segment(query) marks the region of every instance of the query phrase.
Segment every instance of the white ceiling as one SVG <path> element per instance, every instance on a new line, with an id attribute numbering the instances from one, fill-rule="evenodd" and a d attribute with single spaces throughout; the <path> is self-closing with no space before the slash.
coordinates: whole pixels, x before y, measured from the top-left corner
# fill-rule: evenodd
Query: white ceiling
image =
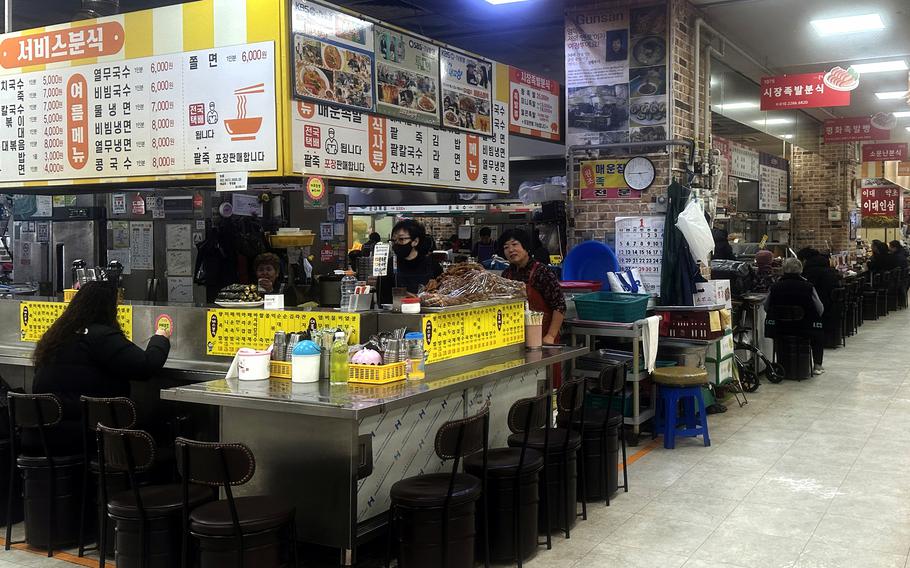
<path id="1" fill-rule="evenodd" d="M 845 67 L 849 64 L 903 58 L 910 64 L 910 0 L 690 0 L 703 10 L 709 23 L 776 73 L 792 74 L 827 70 L 836 65 Z M 852 92 L 851 106 L 829 109 L 832 113 L 841 116 L 855 116 L 870 115 L 880 111 L 910 110 L 910 106 L 903 100 L 880 101 L 873 94 L 878 91 L 907 91 L 909 74 L 905 71 L 863 75 L 858 88 Z M 847 35 L 820 37 L 808 23 L 814 19 L 874 13 L 879 13 L 885 24 L 885 30 Z M 731 56 L 730 65 L 755 79 L 764 72 Z M 900 119 L 898 128 L 892 131 L 892 139 L 910 141 L 910 133 L 903 128 L 910 125 L 910 118 Z"/>

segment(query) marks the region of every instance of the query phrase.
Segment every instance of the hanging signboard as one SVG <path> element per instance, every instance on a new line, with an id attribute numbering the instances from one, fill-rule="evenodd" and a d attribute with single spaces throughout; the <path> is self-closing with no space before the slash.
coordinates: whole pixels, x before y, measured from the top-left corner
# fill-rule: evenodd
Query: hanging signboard
<path id="1" fill-rule="evenodd" d="M 900 227 L 901 188 L 881 178 L 862 179 L 861 199 L 862 215 L 862 228 L 896 228 Z"/>
<path id="2" fill-rule="evenodd" d="M 830 119 L 824 121 L 824 126 L 823 135 L 825 143 L 855 141 L 878 140 L 890 140 L 890 130 L 875 127 L 872 123 L 872 118 L 867 116 L 865 117 L 857 117 Z"/>
<path id="3" fill-rule="evenodd" d="M 901 162 L 898 164 L 897 175 L 902 177 L 905 176 L 910 176 L 910 162 Z"/>
<path id="4" fill-rule="evenodd" d="M 41 71 L 0 79 L 0 114 L 8 118 L 0 123 L 0 182 L 195 173 L 243 170 L 269 171 L 277 168 L 274 62 L 275 52 L 272 41 L 121 61 Z"/>
<path id="5" fill-rule="evenodd" d="M 440 49 L 440 77 L 443 104 L 442 125 L 447 127 L 487 136 L 493 134 L 492 100 L 493 78 L 493 68 L 491 63 L 457 52 L 446 49 Z"/>
<path id="6" fill-rule="evenodd" d="M 419 38 L 380 26 L 375 26 L 374 31 L 375 44 L 377 110 L 386 115 L 411 121 L 438 126 L 440 97 L 439 80 L 439 48 L 432 44 Z"/>
<path id="7" fill-rule="evenodd" d="M 812 73 L 771 77 L 762 77 L 760 86 L 761 92 L 761 110 L 787 110 L 797 108 L 814 108 L 844 106 L 849 106 L 851 99 L 849 91 L 832 88 L 825 80 L 826 72 Z"/>
<path id="8" fill-rule="evenodd" d="M 668 7 L 665 2 L 656 5 L 632 8 L 603 5 L 570 11 L 566 16 L 565 50 L 566 54 L 566 145 L 593 145 L 617 142 L 663 140 L 667 138 L 668 43 L 667 38 Z"/>
<path id="9" fill-rule="evenodd" d="M 758 209 L 762 211 L 785 211 L 789 210 L 788 191 L 789 187 L 788 180 L 789 164 L 787 160 L 765 153 L 760 153 L 759 178 Z"/>
<path id="10" fill-rule="evenodd" d="M 558 142 L 561 138 L 560 109 L 561 88 L 560 83 L 510 66 L 510 98 L 509 129 L 511 133 Z"/>
<path id="11" fill-rule="evenodd" d="M 885 161 L 900 161 L 905 160 L 908 156 L 908 143 L 887 143 L 885 144 L 866 144 L 862 146 L 862 162 Z"/>
<path id="12" fill-rule="evenodd" d="M 642 283 L 649 294 L 660 295 L 660 271 L 662 262 L 665 216 L 659 216 L 629 217 L 619 217 L 615 218 L 616 240 L 616 251 L 618 263 L 621 270 L 637 269 L 640 275 Z"/>
<path id="13" fill-rule="evenodd" d="M 293 0 L 291 17 L 293 37 L 291 54 L 293 74 L 292 81 L 294 97 L 300 99 L 310 99 L 370 111 L 374 109 L 374 60 L 373 24 L 329 7 L 307 0 Z"/>

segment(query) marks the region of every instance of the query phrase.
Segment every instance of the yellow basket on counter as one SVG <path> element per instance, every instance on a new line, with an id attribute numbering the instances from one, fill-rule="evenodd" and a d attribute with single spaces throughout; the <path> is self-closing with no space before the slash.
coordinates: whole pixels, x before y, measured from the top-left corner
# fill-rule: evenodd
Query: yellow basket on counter
<path id="1" fill-rule="evenodd" d="M 292 379 L 292 366 L 291 362 L 279 361 L 272 360 L 270 363 L 270 376 L 277 378 Z"/>
<path id="2" fill-rule="evenodd" d="M 349 364 L 349 382 L 356 383 L 378 385 L 386 384 L 404 380 L 406 377 L 406 362 L 400 362 L 396 363 L 383 365 L 365 365 Z"/>

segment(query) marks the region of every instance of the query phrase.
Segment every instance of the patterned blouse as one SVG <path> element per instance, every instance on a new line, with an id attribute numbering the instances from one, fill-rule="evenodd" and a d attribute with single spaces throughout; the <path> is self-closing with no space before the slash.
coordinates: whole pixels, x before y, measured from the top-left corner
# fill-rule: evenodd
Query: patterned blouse
<path id="1" fill-rule="evenodd" d="M 503 277 L 513 280 L 524 282 L 537 290 L 547 303 L 550 308 L 565 314 L 566 310 L 565 298 L 556 275 L 547 267 L 537 261 L 533 260 L 523 268 L 511 266 L 503 272 Z M 529 282 L 532 271 L 534 274 L 534 282 Z"/>

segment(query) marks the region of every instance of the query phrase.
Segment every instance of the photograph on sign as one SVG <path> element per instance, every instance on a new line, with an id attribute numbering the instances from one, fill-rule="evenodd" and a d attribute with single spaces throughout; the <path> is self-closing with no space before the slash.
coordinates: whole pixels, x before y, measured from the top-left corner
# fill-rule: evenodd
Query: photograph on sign
<path id="1" fill-rule="evenodd" d="M 312 99 L 365 110 L 374 110 L 374 63 L 373 24 L 320 4 L 304 0 L 294 0 L 292 8 L 293 37 L 292 42 L 292 80 L 294 97 L 300 99 Z"/>
<path id="2" fill-rule="evenodd" d="M 440 80 L 442 92 L 442 122 L 443 126 L 488 136 L 492 135 L 493 131 L 492 103 L 493 67 L 490 62 L 447 49 L 440 49 Z"/>
<path id="3" fill-rule="evenodd" d="M 376 70 L 376 80 L 377 110 L 382 114 L 425 124 L 439 125 L 440 119 L 439 106 L 440 101 L 439 76 L 439 48 L 425 40 L 384 27 L 375 26 L 374 31 Z"/>

